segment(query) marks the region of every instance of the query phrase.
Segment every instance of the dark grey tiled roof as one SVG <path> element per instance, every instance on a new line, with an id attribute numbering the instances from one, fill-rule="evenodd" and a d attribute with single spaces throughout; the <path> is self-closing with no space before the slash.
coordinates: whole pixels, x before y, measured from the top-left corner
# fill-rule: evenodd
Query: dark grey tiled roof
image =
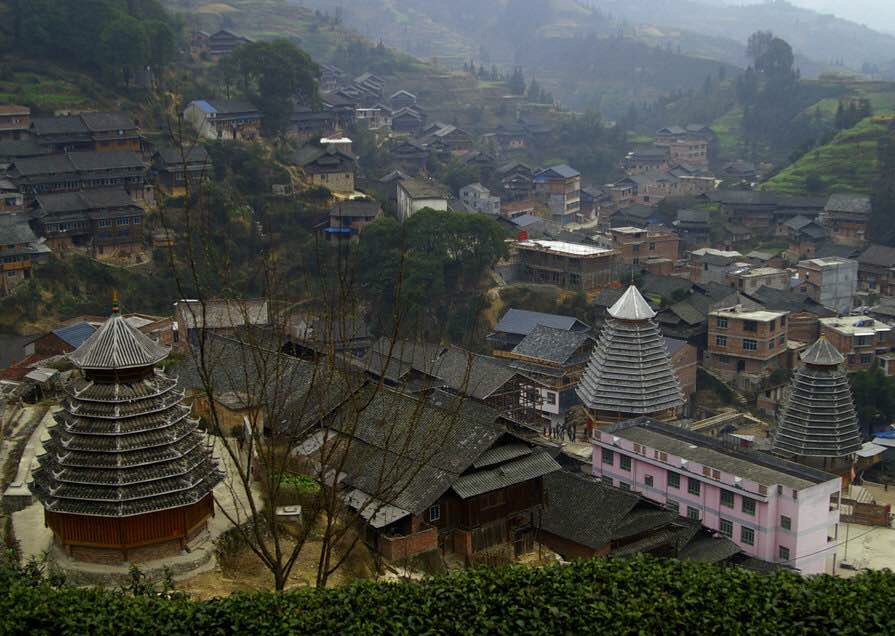
<path id="1" fill-rule="evenodd" d="M 473 464 L 474 468 L 479 469 L 503 463 L 520 457 L 524 457 L 532 454 L 532 449 L 527 444 L 521 443 L 509 443 L 504 445 L 491 448 L 481 455 Z"/>
<path id="2" fill-rule="evenodd" d="M 835 312 L 824 307 L 805 294 L 788 290 L 780 290 L 763 286 L 747 296 L 770 310 L 797 312 L 809 312 L 822 317 L 836 316 Z"/>
<path id="3" fill-rule="evenodd" d="M 59 117 L 38 117 L 32 119 L 32 127 L 34 131 L 38 136 L 67 134 L 87 134 L 88 130 L 80 116 L 61 116 Z"/>
<path id="4" fill-rule="evenodd" d="M 158 149 L 157 154 L 162 161 L 168 165 L 180 165 L 184 163 L 206 163 L 210 161 L 209 154 L 203 146 L 197 144 L 187 148 L 183 149 L 167 146 Z"/>
<path id="5" fill-rule="evenodd" d="M 375 200 L 350 200 L 337 203 L 330 211 L 330 216 L 340 217 L 344 216 L 349 217 L 360 217 L 372 219 L 379 215 L 382 211 L 380 206 Z"/>
<path id="6" fill-rule="evenodd" d="M 513 350 L 514 354 L 528 358 L 560 364 L 573 364 L 583 361 L 584 353 L 580 352 L 581 348 L 592 338 L 588 333 L 571 331 L 541 325 L 537 325 Z"/>
<path id="7" fill-rule="evenodd" d="M 567 164 L 562 164 L 542 169 L 534 176 L 536 177 L 551 172 L 555 173 L 563 178 L 573 178 L 581 175 L 579 172 Z"/>
<path id="8" fill-rule="evenodd" d="M 824 208 L 826 212 L 845 212 L 864 215 L 869 215 L 871 211 L 871 201 L 870 197 L 866 195 L 844 194 L 832 194 Z"/>
<path id="9" fill-rule="evenodd" d="M 694 561 L 710 563 L 720 563 L 743 551 L 734 542 L 724 536 L 712 536 L 706 533 L 700 533 L 684 546 L 677 558 L 683 561 Z"/>
<path id="10" fill-rule="evenodd" d="M 539 451 L 525 456 L 512 459 L 492 469 L 482 470 L 460 476 L 452 485 L 452 489 L 463 499 L 468 499 L 475 496 L 541 477 L 560 470 L 560 465 L 545 451 Z"/>
<path id="11" fill-rule="evenodd" d="M 137 127 L 132 118 L 124 112 L 117 111 L 115 112 L 86 112 L 81 114 L 80 117 L 87 129 L 92 132 L 127 131 L 134 131 Z"/>
<path id="12" fill-rule="evenodd" d="M 39 215 L 116 208 L 137 208 L 136 204 L 123 188 L 111 188 L 67 193 L 43 194 L 36 198 Z"/>
<path id="13" fill-rule="evenodd" d="M 560 329 L 584 331 L 590 328 L 572 316 L 564 316 L 511 308 L 503 316 L 495 328 L 495 332 L 500 332 L 521 335 L 527 335 L 538 325 L 543 325 Z"/>
<path id="14" fill-rule="evenodd" d="M 895 247 L 873 244 L 862 253 L 858 259 L 859 263 L 872 265 L 889 268 L 895 267 Z"/>
<path id="15" fill-rule="evenodd" d="M 563 471 L 556 471 L 544 477 L 547 500 L 541 523 L 542 530 L 592 549 L 599 549 L 611 541 L 615 529 L 640 500 L 636 494 L 607 486 L 589 476 Z"/>
<path id="16" fill-rule="evenodd" d="M 7 245 L 31 243 L 37 241 L 37 238 L 29 225 L 27 217 L 21 214 L 8 214 L 0 214 L 0 245 Z"/>
<path id="17" fill-rule="evenodd" d="M 139 169 L 146 168 L 138 153 L 128 150 L 117 150 L 102 152 L 74 152 L 67 155 L 72 165 L 76 170 L 81 172 L 128 168 L 133 169 Z"/>
<path id="18" fill-rule="evenodd" d="M 709 467 L 718 469 L 767 486 L 779 484 L 799 490 L 837 478 L 833 475 L 761 452 L 730 448 L 717 439 L 698 434 L 671 424 L 642 417 L 608 427 L 603 433 L 620 437 Z"/>

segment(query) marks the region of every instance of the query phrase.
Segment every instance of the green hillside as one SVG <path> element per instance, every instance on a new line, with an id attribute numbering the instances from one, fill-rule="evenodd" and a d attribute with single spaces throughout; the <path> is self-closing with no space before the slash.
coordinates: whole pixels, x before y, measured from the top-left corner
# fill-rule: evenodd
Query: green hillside
<path id="1" fill-rule="evenodd" d="M 895 121 L 895 114 L 884 114 L 865 119 L 853 128 L 842 131 L 829 143 L 813 150 L 763 184 L 763 189 L 799 194 L 807 192 L 822 194 L 838 192 L 869 193 L 878 174 L 877 148 L 879 139 Z"/>

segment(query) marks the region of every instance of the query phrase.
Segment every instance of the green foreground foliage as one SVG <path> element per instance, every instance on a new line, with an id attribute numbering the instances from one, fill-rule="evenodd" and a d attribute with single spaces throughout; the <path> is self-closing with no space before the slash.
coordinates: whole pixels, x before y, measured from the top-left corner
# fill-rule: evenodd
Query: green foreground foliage
<path id="1" fill-rule="evenodd" d="M 301 589 L 284 593 L 235 594 L 226 598 L 197 602 L 177 593 L 155 593 L 152 585 L 120 591 L 80 589 L 54 584 L 27 568 L 0 569 L 0 629 L 1 633 L 56 634 L 397 634 L 578 634 L 595 632 L 611 634 L 729 634 L 868 634 L 895 633 L 895 612 L 889 602 L 895 592 L 895 577 L 889 572 L 864 573 L 849 580 L 823 576 L 808 579 L 787 571 L 764 577 L 744 569 L 641 558 L 627 560 L 596 560 L 539 568 L 521 566 L 469 570 L 416 583 L 360 583 L 328 590 Z"/>

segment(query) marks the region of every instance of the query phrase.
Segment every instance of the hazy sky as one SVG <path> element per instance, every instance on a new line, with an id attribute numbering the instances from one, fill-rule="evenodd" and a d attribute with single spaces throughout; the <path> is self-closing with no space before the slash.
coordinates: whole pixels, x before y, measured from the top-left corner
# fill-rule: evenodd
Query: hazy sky
<path id="1" fill-rule="evenodd" d="M 793 4 L 836 15 L 868 26 L 873 29 L 895 33 L 895 0 L 789 0 Z"/>

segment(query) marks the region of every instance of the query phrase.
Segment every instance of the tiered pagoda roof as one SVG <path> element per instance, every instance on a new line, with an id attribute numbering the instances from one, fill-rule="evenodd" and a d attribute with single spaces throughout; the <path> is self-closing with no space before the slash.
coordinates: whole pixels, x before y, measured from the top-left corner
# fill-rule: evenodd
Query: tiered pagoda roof
<path id="1" fill-rule="evenodd" d="M 862 444 L 851 389 L 847 376 L 838 366 L 844 362 L 844 357 L 825 337 L 821 338 L 800 356 L 805 365 L 798 369 L 793 376 L 791 395 L 783 410 L 773 436 L 773 448 L 775 452 L 803 457 L 820 457 L 843 458 L 860 450 Z"/>
<path id="2" fill-rule="evenodd" d="M 69 357 L 84 373 L 84 377 L 72 381 L 66 386 L 62 409 L 58 412 L 33 475 L 32 489 L 48 511 L 78 515 L 109 517 L 126 517 L 191 505 L 205 498 L 223 478 L 205 434 L 198 430 L 198 422 L 189 416 L 191 410 L 182 403 L 184 395 L 175 381 L 153 366 L 166 357 L 168 350 L 141 333 L 116 313 Z"/>
<path id="3" fill-rule="evenodd" d="M 655 313 L 633 284 L 608 311 L 610 318 L 606 321 L 585 373 L 577 388 L 577 393 L 588 410 L 626 416 L 649 415 L 658 414 L 681 407 L 685 401 L 662 336 L 654 319 Z"/>

